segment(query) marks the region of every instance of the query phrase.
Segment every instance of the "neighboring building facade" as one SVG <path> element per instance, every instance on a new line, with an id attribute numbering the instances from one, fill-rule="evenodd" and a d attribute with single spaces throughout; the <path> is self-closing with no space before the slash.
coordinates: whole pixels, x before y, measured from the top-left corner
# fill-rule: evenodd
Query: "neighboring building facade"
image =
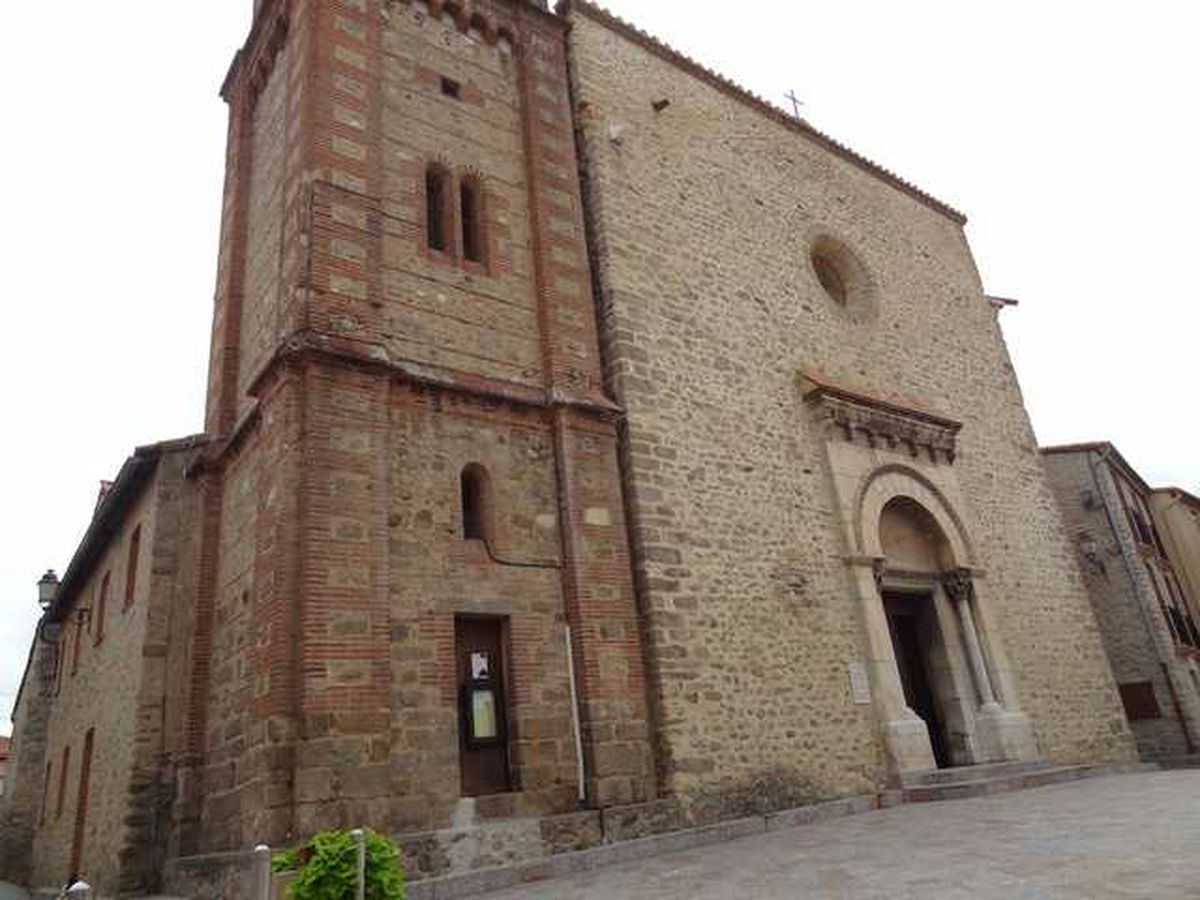
<path id="1" fill-rule="evenodd" d="M 6 736 L 0 736 L 0 797 L 2 797 L 4 792 L 4 787 L 8 769 L 8 764 L 10 752 L 10 738 Z"/>
<path id="2" fill-rule="evenodd" d="M 87 872 L 88 880 L 108 891 L 136 890 L 156 879 L 163 863 L 174 787 L 171 760 L 178 756 L 187 656 L 198 650 L 191 642 L 191 618 L 199 560 L 196 487 L 184 474 L 205 440 L 193 438 L 139 448 L 103 492 L 90 525 L 35 636 L 14 717 L 13 783 L 3 819 L 5 852 L 0 855 L 7 876 L 41 886 L 61 884 L 71 872 Z"/>
<path id="3" fill-rule="evenodd" d="M 221 851 L 292 842 L 322 828 L 366 824 L 397 835 L 417 875 L 482 866 L 627 835 L 878 790 L 905 772 L 999 760 L 1128 761 L 1134 751 L 1075 558 L 1049 489 L 1006 351 L 955 211 L 583 2 L 552 13 L 526 0 L 480 0 L 470 6 L 390 0 L 266 0 L 225 82 L 230 135 L 204 437 L 138 450 L 109 491 L 49 610 L 31 673 L 53 655 L 51 687 L 24 695 L 18 716 L 47 721 L 18 726 L 26 832 L 35 883 L 60 882 L 76 866 L 104 889 L 185 891 L 187 877 L 215 878 Z"/>
<path id="4" fill-rule="evenodd" d="M 1151 490 L 1149 504 L 1158 533 L 1194 615 L 1200 622 L 1200 498 L 1178 487 L 1170 487 Z"/>
<path id="5" fill-rule="evenodd" d="M 1109 659 L 1141 756 L 1149 760 L 1195 753 L 1200 746 L 1200 607 L 1186 590 L 1155 520 L 1154 493 L 1111 444 L 1103 442 L 1043 448 L 1044 463 L 1067 523 Z M 1188 547 L 1186 530 L 1178 529 L 1184 540 L 1180 547 Z M 1160 503 L 1166 516 L 1172 514 L 1168 504 Z"/>

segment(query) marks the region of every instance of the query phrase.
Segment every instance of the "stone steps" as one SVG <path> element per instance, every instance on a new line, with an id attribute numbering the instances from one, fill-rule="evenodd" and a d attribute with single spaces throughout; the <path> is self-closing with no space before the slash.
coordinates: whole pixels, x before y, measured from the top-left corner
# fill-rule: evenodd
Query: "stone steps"
<path id="1" fill-rule="evenodd" d="M 1047 785 L 1057 785 L 1104 773 L 1099 771 L 1103 766 L 1047 766 L 1043 765 L 1035 768 L 974 778 L 968 774 L 966 778 L 939 781 L 934 784 L 916 785 L 885 793 L 899 795 L 899 797 L 887 797 L 883 805 L 893 805 L 897 803 L 933 803 L 939 800 L 961 800 L 970 797 L 987 797 L 993 794 L 1024 790 L 1028 787 L 1043 787 Z"/>
<path id="2" fill-rule="evenodd" d="M 1154 760 L 1160 768 L 1165 770 L 1187 768 L 1200 768 L 1200 754 L 1166 757 Z"/>
<path id="3" fill-rule="evenodd" d="M 1025 762 L 1004 762 L 955 767 L 903 774 L 899 778 L 900 788 L 910 788 L 1000 778 L 1053 768 L 1053 764 L 1043 760 Z"/>

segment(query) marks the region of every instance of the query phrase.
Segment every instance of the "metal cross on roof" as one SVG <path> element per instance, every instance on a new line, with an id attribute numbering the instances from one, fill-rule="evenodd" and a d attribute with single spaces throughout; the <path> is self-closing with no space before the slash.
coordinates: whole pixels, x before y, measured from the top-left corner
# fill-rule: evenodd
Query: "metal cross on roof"
<path id="1" fill-rule="evenodd" d="M 800 119 L 800 107 L 805 104 L 795 94 L 794 90 L 789 90 L 789 92 L 784 95 L 792 104 L 795 118 Z"/>

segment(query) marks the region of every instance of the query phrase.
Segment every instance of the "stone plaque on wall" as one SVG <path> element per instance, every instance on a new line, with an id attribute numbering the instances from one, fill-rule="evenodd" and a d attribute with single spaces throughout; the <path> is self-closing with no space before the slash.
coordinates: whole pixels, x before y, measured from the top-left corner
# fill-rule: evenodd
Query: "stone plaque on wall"
<path id="1" fill-rule="evenodd" d="M 865 665 L 860 661 L 852 661 L 847 664 L 851 691 L 854 703 L 858 705 L 870 704 L 871 700 L 869 681 Z"/>

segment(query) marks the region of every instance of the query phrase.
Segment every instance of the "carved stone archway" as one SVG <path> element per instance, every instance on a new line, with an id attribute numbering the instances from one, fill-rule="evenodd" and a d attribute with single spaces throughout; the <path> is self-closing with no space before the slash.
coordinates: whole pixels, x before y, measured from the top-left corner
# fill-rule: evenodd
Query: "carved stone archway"
<path id="1" fill-rule="evenodd" d="M 805 397 L 823 430 L 847 550 L 846 561 L 866 632 L 867 668 L 874 707 L 892 768 L 896 773 L 934 769 L 935 761 L 927 725 L 906 703 L 883 597 L 884 590 L 925 590 L 933 602 L 948 653 L 957 672 L 954 690 L 962 708 L 958 718 L 962 741 L 954 756 L 955 764 L 1037 758 L 1036 744 L 1029 719 L 1020 711 L 1015 682 L 988 608 L 984 575 L 976 562 L 954 462 L 960 424 L 936 415 L 882 401 L 824 383 L 807 376 Z M 926 514 L 946 543 L 939 565 L 916 573 L 889 563 L 878 531 L 884 510 L 899 499 L 911 503 Z"/>

